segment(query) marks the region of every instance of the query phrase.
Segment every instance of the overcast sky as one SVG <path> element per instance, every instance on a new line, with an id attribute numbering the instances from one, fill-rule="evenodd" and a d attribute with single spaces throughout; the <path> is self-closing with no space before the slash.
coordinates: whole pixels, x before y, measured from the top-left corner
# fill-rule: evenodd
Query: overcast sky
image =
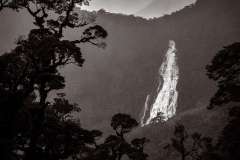
<path id="1" fill-rule="evenodd" d="M 83 9 L 94 10 L 98 10 L 103 8 L 109 12 L 115 13 L 132 14 L 140 16 L 149 18 L 154 17 L 159 17 L 163 15 L 163 14 L 167 14 L 174 11 L 181 9 L 185 6 L 195 2 L 197 0 L 91 0 L 90 5 L 91 6 L 83 7 Z"/>

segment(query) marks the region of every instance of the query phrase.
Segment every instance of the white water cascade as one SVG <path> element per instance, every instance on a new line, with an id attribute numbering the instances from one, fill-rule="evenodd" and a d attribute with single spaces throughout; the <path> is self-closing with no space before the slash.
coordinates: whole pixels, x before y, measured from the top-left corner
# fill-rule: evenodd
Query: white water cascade
<path id="1" fill-rule="evenodd" d="M 175 42 L 171 40 L 170 42 L 169 40 L 169 47 L 164 60 L 159 70 L 159 80 L 160 78 L 157 90 L 157 95 L 147 95 L 143 114 L 141 118 L 141 126 L 143 126 L 147 125 L 151 123 L 157 123 L 161 121 L 166 121 L 170 118 L 171 118 L 176 114 L 177 102 L 178 95 L 177 86 L 178 81 L 179 77 L 179 69 L 176 62 L 176 51 L 177 53 Z"/>

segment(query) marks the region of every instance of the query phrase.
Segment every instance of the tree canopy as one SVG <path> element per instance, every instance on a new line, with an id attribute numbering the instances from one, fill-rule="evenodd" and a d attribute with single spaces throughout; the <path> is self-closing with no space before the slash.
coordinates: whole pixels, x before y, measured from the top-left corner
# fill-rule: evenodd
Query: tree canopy
<path id="1" fill-rule="evenodd" d="M 0 11 L 5 8 L 9 8 L 17 11 L 21 9 L 25 9 L 33 17 L 35 28 L 30 31 L 27 37 L 20 37 L 17 42 L 17 46 L 9 52 L 5 53 L 0 56 L 0 73 L 1 77 L 0 84 L 0 94 L 1 116 L 0 121 L 2 133 L 1 136 L 1 159 L 25 159 L 29 160 L 36 159 L 61 159 L 71 157 L 75 160 L 81 151 L 83 154 L 89 145 L 95 144 L 95 138 L 101 135 L 99 131 L 89 131 L 82 128 L 79 123 L 74 121 L 70 116 L 72 111 L 80 112 L 80 109 L 76 105 L 69 102 L 64 97 L 56 98 L 54 103 L 48 102 L 48 95 L 51 91 L 65 88 L 65 81 L 64 77 L 59 71 L 59 67 L 63 67 L 71 63 L 75 64 L 81 67 L 84 61 L 79 43 L 89 43 L 101 48 L 103 41 L 99 40 L 106 38 L 107 32 L 100 26 L 93 23 L 95 19 L 95 15 L 90 13 L 84 13 L 90 16 L 83 16 L 81 12 L 75 5 L 88 5 L 88 0 L 4 0 L 0 1 Z M 64 38 L 64 30 L 78 28 L 84 30 L 77 40 L 73 40 Z"/>
<path id="2" fill-rule="evenodd" d="M 239 126 L 240 122 L 240 103 L 239 105 L 240 99 L 240 58 L 240 43 L 236 42 L 223 48 L 223 49 L 219 51 L 213 59 L 211 64 L 207 66 L 208 76 L 217 82 L 218 88 L 217 92 L 211 100 L 210 105 L 210 109 L 217 106 L 224 106 L 228 108 L 229 116 L 229 120 L 227 124 L 224 128 L 219 138 L 219 142 L 218 147 L 220 154 L 223 159 L 236 160 L 240 158 L 239 149 L 240 151 L 240 140 L 239 136 L 240 132 Z"/>
<path id="3" fill-rule="evenodd" d="M 211 64 L 206 67 L 208 77 L 216 81 L 218 85 L 218 90 L 214 97 L 211 100 L 210 107 L 216 106 L 220 106 L 224 104 L 226 104 L 230 102 L 240 102 L 240 96 L 239 92 L 240 86 L 240 43 L 236 42 L 238 43 L 235 43 L 225 47 L 216 54 L 211 63 Z"/>
<path id="4" fill-rule="evenodd" d="M 83 160 L 120 160 L 125 155 L 134 160 L 146 160 L 147 154 L 143 152 L 144 145 L 148 140 L 144 138 L 135 139 L 130 143 L 125 140 L 124 134 L 129 133 L 133 128 L 138 126 L 138 122 L 129 115 L 125 114 L 118 114 L 113 116 L 111 125 L 116 132 L 116 135 L 110 135 L 103 143 L 99 143 L 98 139 L 102 136 L 102 132 L 98 130 L 89 130 L 82 128 L 80 121 L 75 115 L 81 111 L 80 107 L 76 104 L 70 102 L 66 97 L 64 93 L 58 93 L 56 98 L 49 100 L 49 93 L 54 90 L 59 90 L 65 88 L 65 77 L 59 72 L 59 68 L 70 64 L 74 64 L 80 67 L 84 64 L 80 44 L 88 43 L 91 45 L 102 48 L 106 46 L 103 39 L 107 37 L 107 32 L 99 25 L 94 23 L 96 15 L 94 13 L 82 12 L 75 6 L 89 5 L 89 0 L 0 0 L 0 11 L 7 8 L 17 11 L 24 9 L 34 18 L 33 23 L 36 27 L 30 31 L 27 37 L 21 36 L 16 43 L 16 47 L 9 52 L 5 53 L 0 56 L 0 103 L 1 107 L 0 124 L 1 133 L 0 138 L 0 145 L 1 159 L 6 160 L 58 160 L 62 159 Z M 82 31 L 78 39 L 65 39 L 64 32 L 70 29 L 81 29 Z"/>

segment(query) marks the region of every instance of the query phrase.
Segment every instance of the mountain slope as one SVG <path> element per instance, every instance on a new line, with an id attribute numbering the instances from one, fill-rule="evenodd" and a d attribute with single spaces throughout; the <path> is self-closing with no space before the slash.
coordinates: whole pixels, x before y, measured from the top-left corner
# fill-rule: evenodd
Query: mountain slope
<path id="1" fill-rule="evenodd" d="M 151 141 L 146 147 L 146 152 L 150 154 L 150 160 L 167 159 L 175 159 L 165 153 L 162 148 L 168 141 L 172 135 L 174 124 L 178 122 L 183 122 L 190 132 L 197 131 L 205 135 L 214 137 L 221 129 L 224 124 L 225 114 L 223 111 L 208 111 L 206 107 L 216 88 L 213 82 L 207 78 L 206 74 L 205 67 L 222 47 L 240 40 L 240 20 L 237 15 L 240 15 L 240 2 L 236 0 L 199 0 L 196 4 L 185 8 L 171 15 L 147 21 L 141 18 L 107 13 L 101 13 L 97 21 L 108 30 L 109 36 L 107 40 L 108 47 L 103 51 L 97 50 L 87 47 L 83 50 L 90 51 L 90 54 L 85 55 L 87 59 L 84 70 L 86 73 L 82 74 L 74 70 L 68 70 L 68 77 L 73 80 L 69 87 L 68 90 L 76 90 L 76 94 L 69 94 L 74 100 L 78 100 L 84 106 L 82 115 L 83 123 L 88 126 L 95 127 L 108 131 L 110 127 L 108 127 L 111 116 L 115 113 L 120 112 L 129 113 L 139 120 L 142 113 L 146 96 L 157 88 L 158 70 L 162 62 L 167 49 L 168 40 L 175 40 L 178 51 L 177 53 L 180 76 L 178 86 L 179 97 L 178 101 L 177 116 L 164 125 L 158 124 L 136 129 L 132 134 L 133 137 L 140 136 L 147 136 Z M 87 81 L 82 79 L 80 83 L 72 79 L 76 72 L 83 76 L 88 75 Z M 71 87 L 71 84 L 78 84 L 77 86 Z"/>
<path id="2" fill-rule="evenodd" d="M 101 13 L 98 18 L 98 23 L 105 27 L 109 34 L 107 41 L 108 47 L 104 50 L 95 49 L 89 46 L 82 49 L 89 54 L 85 54 L 86 62 L 82 70 L 77 70 L 70 67 L 65 70 L 68 84 L 66 90 L 70 98 L 83 106 L 83 124 L 90 126 L 94 126 L 106 129 L 106 127 L 111 117 L 114 113 L 121 112 L 129 113 L 138 119 L 142 111 L 147 94 L 157 87 L 157 77 L 158 69 L 162 62 L 163 57 L 167 48 L 168 41 L 172 39 L 176 42 L 176 46 L 178 50 L 177 54 L 180 73 L 180 77 L 178 86 L 179 96 L 177 113 L 194 108 L 199 104 L 206 106 L 215 89 L 214 83 L 207 78 L 205 68 L 217 51 L 224 46 L 240 40 L 240 21 L 238 17 L 240 12 L 238 0 L 231 0 L 231 2 L 224 0 L 199 0 L 195 5 L 187 7 L 180 11 L 168 16 L 152 20 L 147 20 L 131 16 L 127 16 L 107 13 Z M 77 37 L 69 32 L 68 36 Z"/>

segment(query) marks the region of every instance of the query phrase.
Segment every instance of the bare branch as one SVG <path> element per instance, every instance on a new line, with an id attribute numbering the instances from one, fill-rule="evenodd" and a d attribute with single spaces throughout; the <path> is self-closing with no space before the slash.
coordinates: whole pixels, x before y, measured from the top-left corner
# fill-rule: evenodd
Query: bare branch
<path id="1" fill-rule="evenodd" d="M 69 18 L 71 11 L 73 11 L 74 6 L 75 8 L 75 4 L 74 0 L 71 0 L 71 1 L 67 10 L 66 13 L 65 17 L 63 21 L 60 25 L 59 27 L 59 31 L 58 36 L 61 37 L 62 37 L 63 32 L 63 28 L 65 28 L 69 22 Z"/>

